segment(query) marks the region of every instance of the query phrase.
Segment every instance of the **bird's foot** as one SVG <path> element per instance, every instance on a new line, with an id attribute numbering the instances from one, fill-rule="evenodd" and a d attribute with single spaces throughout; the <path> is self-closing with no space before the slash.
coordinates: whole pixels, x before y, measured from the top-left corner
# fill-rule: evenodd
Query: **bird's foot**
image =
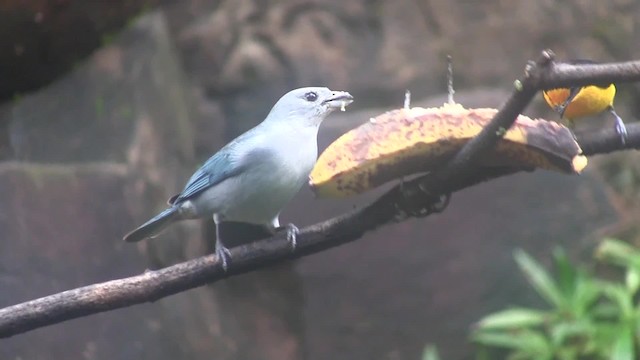
<path id="1" fill-rule="evenodd" d="M 628 136 L 627 132 L 626 127 L 622 121 L 617 119 L 615 127 L 616 132 L 620 137 L 622 145 L 625 145 Z"/>
<path id="2" fill-rule="evenodd" d="M 286 224 L 288 225 L 282 226 L 277 228 L 276 231 L 280 232 L 281 231 L 286 231 L 286 236 L 291 246 L 291 251 L 295 251 L 297 244 L 297 236 L 299 233 L 299 229 L 294 224 L 290 223 Z"/>
<path id="3" fill-rule="evenodd" d="M 613 107 L 614 106 L 609 106 L 608 111 L 614 116 L 615 122 L 615 130 L 616 132 L 620 137 L 622 145 L 625 145 L 628 136 L 626 127 L 622 119 L 616 112 Z"/>
<path id="4" fill-rule="evenodd" d="M 231 254 L 230 250 L 220 243 L 217 243 L 216 246 L 215 250 L 217 258 L 218 258 L 221 263 L 223 270 L 226 274 L 227 271 L 229 261 L 230 263 L 231 258 Z"/>

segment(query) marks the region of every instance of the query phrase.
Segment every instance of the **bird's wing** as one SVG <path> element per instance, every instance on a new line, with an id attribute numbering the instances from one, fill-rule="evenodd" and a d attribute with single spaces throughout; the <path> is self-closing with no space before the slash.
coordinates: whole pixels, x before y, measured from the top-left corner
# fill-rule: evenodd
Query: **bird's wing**
<path id="1" fill-rule="evenodd" d="M 260 136 L 252 135 L 253 131 L 251 131 L 242 135 L 224 147 L 210 158 L 193 174 L 180 194 L 174 196 L 168 200 L 168 204 L 172 205 L 178 202 L 189 199 L 197 195 L 203 191 L 228 179 L 242 174 L 245 170 L 255 165 L 262 157 L 257 155 L 264 155 L 264 151 L 258 146 Z M 249 151 L 242 151 L 242 148 L 249 148 Z"/>
<path id="2" fill-rule="evenodd" d="M 220 151 L 207 160 L 191 177 L 185 186 L 182 192 L 170 198 L 168 202 L 172 205 L 176 203 L 193 197 L 210 187 L 215 185 L 229 178 L 236 176 L 242 172 L 242 166 L 236 166 L 230 158 L 230 152 Z"/>

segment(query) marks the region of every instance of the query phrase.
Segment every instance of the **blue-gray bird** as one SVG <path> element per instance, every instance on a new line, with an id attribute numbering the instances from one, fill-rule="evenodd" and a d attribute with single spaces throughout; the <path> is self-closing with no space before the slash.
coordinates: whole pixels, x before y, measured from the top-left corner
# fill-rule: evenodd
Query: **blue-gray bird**
<path id="1" fill-rule="evenodd" d="M 295 249 L 297 229 L 292 223 L 281 227 L 278 214 L 308 180 L 308 176 L 317 159 L 317 133 L 320 124 L 330 113 L 351 103 L 354 99 L 348 92 L 334 91 L 324 87 L 307 87 L 293 90 L 282 96 L 261 123 L 230 142 L 211 157 L 192 176 L 182 191 L 168 200 L 169 207 L 124 237 L 125 242 L 133 242 L 153 237 L 171 224 L 181 220 L 212 217 L 216 225 L 216 253 L 226 271 L 229 253 L 220 237 L 219 224 L 224 221 L 242 222 L 267 226 L 273 232 L 286 229 L 288 238 Z"/>

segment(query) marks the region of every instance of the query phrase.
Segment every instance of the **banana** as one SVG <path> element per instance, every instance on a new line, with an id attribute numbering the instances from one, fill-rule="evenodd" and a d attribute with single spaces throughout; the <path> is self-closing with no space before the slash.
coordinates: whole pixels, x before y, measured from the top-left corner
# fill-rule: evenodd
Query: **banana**
<path id="1" fill-rule="evenodd" d="M 458 104 L 447 104 L 438 108 L 404 108 L 388 111 L 344 134 L 326 148 L 320 156 L 309 177 L 309 185 L 318 197 L 346 197 L 362 193 L 395 179 L 414 174 L 435 171 L 446 163 L 465 143 L 478 134 L 497 112 L 496 108 L 485 108 L 467 109 Z M 514 124 L 491 152 L 481 160 L 480 166 L 506 166 L 526 170 L 539 168 L 573 174 L 581 172 L 588 163 L 570 129 L 556 122 L 534 119 L 520 115 Z"/>

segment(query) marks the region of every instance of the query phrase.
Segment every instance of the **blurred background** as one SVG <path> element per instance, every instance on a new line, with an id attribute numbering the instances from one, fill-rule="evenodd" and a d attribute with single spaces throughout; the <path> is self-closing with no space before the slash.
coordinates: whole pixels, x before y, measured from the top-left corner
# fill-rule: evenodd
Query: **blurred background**
<path id="1" fill-rule="evenodd" d="M 446 99 L 446 54 L 454 56 L 456 100 L 467 107 L 499 107 L 527 62 L 549 47 L 562 59 L 585 58 L 601 61 L 640 59 L 640 2 L 633 0 L 504 1 L 398 0 L 1 0 L 0 11 L 0 307 L 84 285 L 134 275 L 212 252 L 211 222 L 188 222 L 149 242 L 124 244 L 121 236 L 163 208 L 167 198 L 180 190 L 196 167 L 229 140 L 261 121 L 282 93 L 299 86 L 322 86 L 348 91 L 357 98 L 346 113 L 334 114 L 322 125 L 318 141 L 321 149 L 342 133 L 384 111 L 402 106 L 405 89 L 412 90 L 414 106 L 440 106 Z M 157 301 L 62 323 L 0 341 L 0 359 L 420 359 L 424 344 L 435 343 L 444 359 L 468 359 L 474 352 L 468 340 L 471 325 L 485 314 L 513 304 L 535 306 L 542 302 L 527 286 L 513 259 L 513 250 L 521 247 L 546 264 L 552 248 L 560 243 L 574 259 L 590 259 L 594 246 L 604 234 L 620 234 L 636 242 L 640 169 L 637 153 L 628 152 L 590 159 L 589 171 L 578 177 L 540 171 L 508 177 L 456 193 L 444 214 L 387 226 L 356 242 L 286 264 L 240 276 Z M 306 187 L 281 215 L 281 221 L 306 226 L 369 202 L 381 191 L 342 201 L 315 199 Z M 620 85 L 615 108 L 628 124 L 640 117 L 640 86 Z M 525 114 L 557 120 L 538 97 Z M 602 116 L 583 126 L 613 126 L 610 117 Z"/>

